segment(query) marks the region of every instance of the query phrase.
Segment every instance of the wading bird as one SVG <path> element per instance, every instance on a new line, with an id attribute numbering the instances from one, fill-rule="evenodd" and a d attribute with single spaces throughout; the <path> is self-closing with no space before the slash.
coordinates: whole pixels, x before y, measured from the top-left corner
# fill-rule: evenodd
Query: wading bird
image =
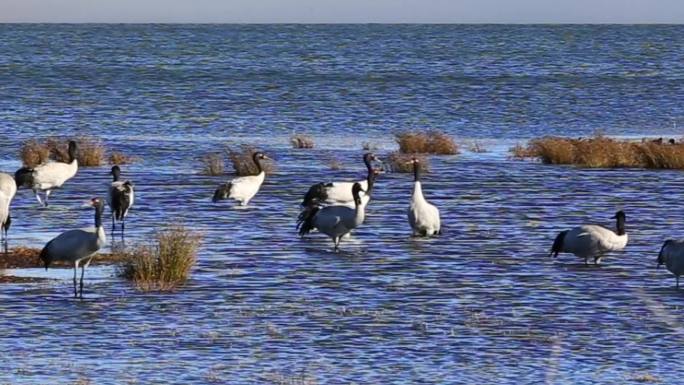
<path id="1" fill-rule="evenodd" d="M 80 288 L 80 297 L 83 298 L 83 287 L 84 271 L 89 265 L 95 253 L 105 244 L 106 240 L 105 233 L 102 224 L 102 215 L 104 208 L 104 201 L 100 198 L 93 198 L 89 204 L 95 209 L 95 228 L 86 230 L 80 229 L 66 231 L 49 241 L 42 250 L 39 257 L 43 261 L 46 271 L 53 261 L 62 261 L 74 264 L 74 274 L 73 281 L 75 298 L 79 296 L 77 289 L 77 271 L 80 263 L 84 263 L 81 267 Z"/>
<path id="2" fill-rule="evenodd" d="M 353 184 L 359 183 L 364 192 L 365 199 L 367 204 L 375 181 L 378 174 L 378 170 L 374 169 L 372 163 L 373 161 L 380 162 L 380 159 L 370 152 L 363 155 L 363 161 L 367 169 L 367 178 L 356 182 L 321 182 L 311 186 L 305 195 L 301 205 L 304 207 L 315 205 L 344 205 L 348 204 L 353 205 L 354 199 L 351 193 Z"/>
<path id="3" fill-rule="evenodd" d="M 222 184 L 216 189 L 212 200 L 215 203 L 221 200 L 232 199 L 240 202 L 240 206 L 246 206 L 259 190 L 265 178 L 265 172 L 261 163 L 264 160 L 269 158 L 261 152 L 255 152 L 252 158 L 258 170 L 258 174 L 256 175 L 245 176 L 236 178 L 229 182 Z"/>
<path id="4" fill-rule="evenodd" d="M 365 218 L 365 204 L 361 199 L 360 194 L 363 190 L 360 183 L 354 183 L 350 189 L 356 206 L 353 209 L 343 205 L 325 206 L 327 207 L 312 206 L 304 208 L 298 219 L 297 227 L 299 230 L 299 235 L 303 236 L 312 230 L 315 229 L 327 235 L 333 240 L 335 252 L 339 250 L 339 245 L 341 238 L 363 223 Z"/>
<path id="5" fill-rule="evenodd" d="M 439 210 L 433 205 L 427 202 L 423 195 L 422 186 L 420 179 L 420 162 L 417 158 L 413 158 L 410 162 L 413 166 L 414 176 L 414 186 L 409 206 L 407 211 L 408 221 L 413 231 L 413 236 L 429 236 L 441 234 L 441 224 Z"/>
<path id="6" fill-rule="evenodd" d="M 658 256 L 657 263 L 659 267 L 664 264 L 668 270 L 676 276 L 676 288 L 679 289 L 679 279 L 682 274 L 684 274 L 684 240 L 666 240 L 664 243 Z"/>
<path id="7" fill-rule="evenodd" d="M 4 247 L 5 254 L 8 254 L 8 233 L 11 223 L 10 205 L 17 190 L 17 186 L 13 177 L 4 173 L 0 173 L 0 245 Z"/>
<path id="8" fill-rule="evenodd" d="M 120 175 L 121 171 L 118 165 L 112 167 L 110 174 L 112 175 L 113 179 L 108 189 L 107 199 L 107 203 L 111 210 L 112 214 L 112 226 L 111 231 L 113 236 L 115 229 L 115 223 L 118 222 L 121 224 L 121 238 L 124 239 L 125 225 L 125 219 L 131 207 L 133 206 L 135 197 L 134 188 L 130 181 L 120 181 Z"/>
<path id="9" fill-rule="evenodd" d="M 51 190 L 60 187 L 77 173 L 78 167 L 77 153 L 78 149 L 76 142 L 70 140 L 68 147 L 69 163 L 59 162 L 50 162 L 39 165 L 33 168 L 27 167 L 23 167 L 15 172 L 15 178 L 17 186 L 31 188 L 40 204 L 46 207 L 48 206 L 48 200 Z M 45 191 L 45 196 L 44 203 L 40 198 L 39 191 Z"/>
<path id="10" fill-rule="evenodd" d="M 623 211 L 618 211 L 612 219 L 616 219 L 616 232 L 598 225 L 584 225 L 576 227 L 570 230 L 563 231 L 558 234 L 552 246 L 549 256 L 557 257 L 560 252 L 571 253 L 579 257 L 584 259 L 585 265 L 588 265 L 588 258 L 594 258 L 594 264 L 598 265 L 605 253 L 612 251 L 618 251 L 624 249 L 628 241 L 628 236 L 625 230 L 625 224 L 626 216 Z"/>

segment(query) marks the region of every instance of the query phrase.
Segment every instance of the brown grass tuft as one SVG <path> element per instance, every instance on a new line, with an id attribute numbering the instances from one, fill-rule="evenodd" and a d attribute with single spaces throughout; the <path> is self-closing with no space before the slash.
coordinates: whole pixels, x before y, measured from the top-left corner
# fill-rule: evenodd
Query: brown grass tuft
<path id="1" fill-rule="evenodd" d="M 253 154 L 259 150 L 251 146 L 242 146 L 240 150 L 228 149 L 230 159 L 236 174 L 239 176 L 254 175 L 258 174 L 258 170 L 256 165 L 253 160 Z M 269 161 L 261 162 L 266 174 L 273 174 L 275 167 L 273 163 Z"/>
<path id="2" fill-rule="evenodd" d="M 121 276 L 132 281 L 140 291 L 172 291 L 187 280 L 196 261 L 196 255 L 201 241 L 199 235 L 179 226 L 175 226 L 157 233 L 156 245 L 140 245 L 125 253 L 126 261 L 120 271 Z"/>
<path id="3" fill-rule="evenodd" d="M 426 173 L 430 171 L 430 166 L 429 159 L 427 156 L 420 154 L 406 154 L 399 152 L 392 152 L 388 157 L 388 161 L 389 167 L 392 172 L 403 173 L 413 173 L 413 166 L 409 163 L 414 156 L 419 159 L 421 166 L 420 171 Z"/>
<path id="4" fill-rule="evenodd" d="M 309 149 L 314 148 L 314 141 L 312 137 L 307 135 L 300 134 L 296 134 L 290 138 L 291 143 L 294 149 Z"/>
<path id="5" fill-rule="evenodd" d="M 225 166 L 222 154 L 218 153 L 211 153 L 202 157 L 201 161 L 203 165 L 202 173 L 206 175 L 214 176 L 223 175 Z"/>
<path id="6" fill-rule="evenodd" d="M 576 139 L 557 137 L 547 137 L 531 140 L 526 147 L 518 145 L 511 149 L 512 156 L 519 159 L 530 158 L 539 158 L 544 164 L 569 164 L 592 168 L 612 168 L 627 167 L 665 169 L 684 169 L 684 144 L 661 144 L 649 141 L 640 143 L 631 141 L 613 139 L 600 135 L 584 139 Z"/>
<path id="7" fill-rule="evenodd" d="M 341 162 L 336 158 L 331 158 L 329 161 L 329 166 L 331 170 L 337 171 L 342 169 L 343 167 Z"/>
<path id="8" fill-rule="evenodd" d="M 453 155 L 458 153 L 458 147 L 452 138 L 446 134 L 439 131 L 430 130 L 422 132 L 403 132 L 396 134 L 396 140 L 399 145 L 399 149 L 400 153 L 411 154 L 417 153 L 426 154 Z"/>
<path id="9" fill-rule="evenodd" d="M 471 140 L 466 143 L 468 150 L 469 151 L 475 153 L 484 153 L 488 152 L 488 150 L 484 144 L 483 142 L 476 140 Z"/>
<path id="10" fill-rule="evenodd" d="M 50 152 L 49 148 L 45 144 L 38 141 L 34 139 L 30 139 L 23 144 L 20 150 L 20 157 L 25 167 L 34 167 L 43 163 L 47 162 L 49 160 Z"/>
<path id="11" fill-rule="evenodd" d="M 111 165 L 120 165 L 131 164 L 137 162 L 138 158 L 133 156 L 129 156 L 121 152 L 114 151 L 109 154 L 108 163 Z"/>
<path id="12" fill-rule="evenodd" d="M 70 139 L 55 137 L 49 137 L 41 142 L 33 139 L 25 142 L 20 151 L 20 156 L 25 166 L 30 167 L 34 167 L 51 159 L 62 162 L 68 162 L 68 143 Z M 96 167 L 104 164 L 105 156 L 105 148 L 100 139 L 88 136 L 81 136 L 74 139 L 77 143 L 79 147 L 78 156 L 78 162 L 80 167 Z"/>

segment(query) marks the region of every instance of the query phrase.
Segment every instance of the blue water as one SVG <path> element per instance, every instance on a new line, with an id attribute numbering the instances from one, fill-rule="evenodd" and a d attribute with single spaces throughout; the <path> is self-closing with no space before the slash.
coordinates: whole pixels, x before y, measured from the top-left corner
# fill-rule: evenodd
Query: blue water
<path id="1" fill-rule="evenodd" d="M 204 235 L 198 263 L 188 284 L 172 294 L 140 293 L 115 275 L 110 266 L 86 272 L 86 300 L 72 300 L 69 270 L 26 270 L 4 273 L 54 280 L 0 285 L 0 382 L 23 384 L 217 383 L 258 384 L 556 384 L 637 383 L 646 374 L 668 385 L 681 381 L 684 292 L 674 291 L 674 278 L 654 264 L 662 240 L 682 235 L 680 197 L 684 182 L 679 171 L 635 170 L 585 170 L 509 160 L 508 146 L 539 135 L 586 136 L 597 130 L 620 136 L 680 135 L 684 106 L 684 26 L 565 26 L 257 25 L 0 25 L 0 171 L 13 172 L 20 164 L 17 155 L 22 141 L 34 136 L 87 134 L 100 137 L 108 148 L 139 157 L 138 163 L 123 167 L 123 176 L 134 181 L 138 197 L 128 221 L 129 243 L 144 242 L 156 230 L 170 223 L 183 223 Z M 321 181 L 360 179 L 363 142 L 377 144 L 380 157 L 395 149 L 392 132 L 415 128 L 439 128 L 463 143 L 478 139 L 490 152 L 473 154 L 465 144 L 459 156 L 431 157 L 432 172 L 425 175 L 424 193 L 441 211 L 446 234 L 433 240 L 412 240 L 405 215 L 412 184 L 411 175 L 391 173 L 381 175 L 364 225 L 333 254 L 329 240 L 316 234 L 299 241 L 294 228 L 299 201 L 310 184 Z M 52 193 L 50 209 L 39 209 L 30 191 L 21 190 L 14 201 L 10 244 L 39 247 L 63 230 L 91 225 L 92 213 L 78 208 L 84 200 L 105 193 L 109 167 L 83 168 L 61 189 Z M 210 202 L 215 186 L 233 176 L 201 176 L 200 156 L 241 144 L 254 144 L 276 160 L 276 168 L 247 210 Z M 612 225 L 611 215 L 624 208 L 631 242 L 624 252 L 608 256 L 601 267 L 584 268 L 571 254 L 554 261 L 545 256 L 557 231 L 583 222 Z M 294 132 L 311 134 L 317 144 L 313 150 L 293 150 L 287 139 Z M 329 170 L 333 157 L 342 163 L 342 170 Z"/>
<path id="2" fill-rule="evenodd" d="M 379 134 L 409 128 L 437 128 L 462 137 L 523 138 L 552 133 L 575 136 L 601 130 L 609 134 L 639 134 L 652 131 L 672 132 L 676 124 L 682 125 L 684 110 L 684 26 L 557 26 L 319 25 L 1 25 L 0 30 L 0 124 L 8 129 L 59 133 L 84 131 L 110 135 L 187 133 L 268 134 L 307 131 L 330 134 Z"/>

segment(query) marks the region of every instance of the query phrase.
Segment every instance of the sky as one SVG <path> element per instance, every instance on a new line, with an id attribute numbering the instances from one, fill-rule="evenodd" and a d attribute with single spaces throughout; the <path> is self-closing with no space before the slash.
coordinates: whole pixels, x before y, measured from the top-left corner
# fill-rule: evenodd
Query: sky
<path id="1" fill-rule="evenodd" d="M 166 23 L 417 23 L 677 23 L 684 23 L 684 0 L 333 0 L 0 0 L 0 22 L 44 22 L 139 23 L 151 22 Z"/>

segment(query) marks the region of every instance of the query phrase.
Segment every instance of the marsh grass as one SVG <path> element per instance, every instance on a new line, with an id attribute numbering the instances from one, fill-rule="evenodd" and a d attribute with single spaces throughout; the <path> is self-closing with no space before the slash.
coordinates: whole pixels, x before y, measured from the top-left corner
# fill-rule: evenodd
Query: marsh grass
<path id="1" fill-rule="evenodd" d="M 424 154 L 453 155 L 458 154 L 458 147 L 452 138 L 448 135 L 442 132 L 434 130 L 427 130 L 429 131 L 415 132 L 406 131 L 395 134 L 395 138 L 399 146 L 399 152 L 406 154 Z"/>
<path id="2" fill-rule="evenodd" d="M 68 143 L 71 138 L 55 137 L 48 137 L 41 141 L 32 139 L 25 142 L 20 149 L 20 157 L 25 167 L 33 167 L 46 162 L 50 159 L 61 162 L 68 162 Z M 80 167 L 97 167 L 105 164 L 105 157 L 106 149 L 101 140 L 98 138 L 90 136 L 80 136 L 73 139 L 78 145 L 79 149 L 77 158 Z M 121 153 L 117 156 L 121 159 Z"/>
<path id="3" fill-rule="evenodd" d="M 137 246 L 128 251 L 120 251 L 125 254 L 124 263 L 120 271 L 121 276 L 132 281 L 139 290 L 146 291 L 171 291 L 186 282 L 196 261 L 197 253 L 201 240 L 199 235 L 180 226 L 176 226 L 159 232 L 156 237 L 156 244 L 142 245 Z"/>
<path id="4" fill-rule="evenodd" d="M 343 167 L 342 163 L 336 158 L 331 158 L 328 163 L 331 170 L 336 171 L 341 170 Z"/>
<path id="5" fill-rule="evenodd" d="M 25 167 L 34 167 L 38 165 L 46 162 L 49 160 L 50 152 L 49 148 L 45 144 L 38 141 L 34 139 L 30 139 L 23 144 L 20 150 L 20 157 Z"/>
<path id="6" fill-rule="evenodd" d="M 468 151 L 475 153 L 484 153 L 488 152 L 488 150 L 484 143 L 480 141 L 476 140 L 471 140 L 466 143 L 466 144 Z"/>
<path id="7" fill-rule="evenodd" d="M 314 141 L 312 137 L 307 135 L 299 134 L 291 136 L 290 140 L 293 148 L 298 149 L 310 149 L 314 148 Z"/>
<path id="8" fill-rule="evenodd" d="M 246 145 L 237 150 L 230 148 L 228 150 L 229 159 L 231 160 L 234 171 L 239 176 L 255 175 L 258 174 L 258 169 L 253 160 L 253 154 L 258 151 L 255 147 Z M 273 174 L 275 170 L 274 164 L 270 161 L 262 162 L 263 168 L 266 174 Z"/>
<path id="9" fill-rule="evenodd" d="M 203 174 L 213 176 L 223 175 L 225 167 L 225 165 L 222 154 L 218 153 L 211 153 L 203 156 L 201 160 L 203 166 L 202 171 Z"/>
<path id="10" fill-rule="evenodd" d="M 426 173 L 430 171 L 430 165 L 429 158 L 422 154 L 406 154 L 399 152 L 392 152 L 387 158 L 387 162 L 389 166 L 390 171 L 400 173 L 413 173 L 413 166 L 410 162 L 413 157 L 417 158 L 420 162 L 421 167 L 420 170 L 421 172 Z"/>
<path id="11" fill-rule="evenodd" d="M 118 151 L 114 151 L 109 154 L 108 161 L 109 165 L 123 165 L 130 164 L 134 163 L 138 161 L 137 157 L 130 156 Z"/>
<path id="12" fill-rule="evenodd" d="M 625 167 L 663 169 L 684 169 L 684 145 L 652 142 L 652 141 L 639 142 L 611 139 L 600 134 L 590 138 L 582 139 L 575 139 L 559 137 L 545 137 L 532 140 L 525 147 L 518 145 L 510 149 L 511 155 L 516 159 L 537 158 L 544 164 L 575 165 L 591 168 L 616 168 Z"/>

